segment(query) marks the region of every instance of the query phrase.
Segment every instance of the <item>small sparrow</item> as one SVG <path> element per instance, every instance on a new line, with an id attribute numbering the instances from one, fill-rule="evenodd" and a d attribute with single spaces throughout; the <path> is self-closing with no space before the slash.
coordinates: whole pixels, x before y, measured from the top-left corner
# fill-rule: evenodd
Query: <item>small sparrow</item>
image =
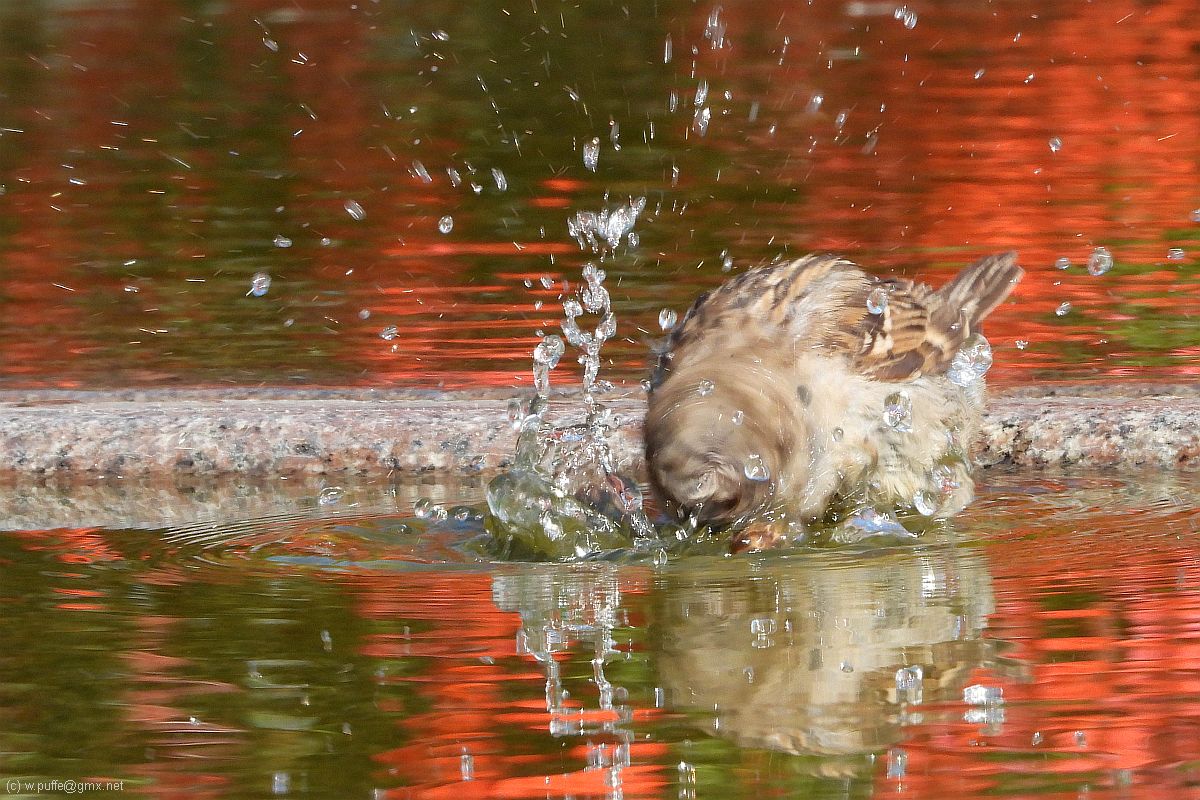
<path id="1" fill-rule="evenodd" d="M 824 254 L 752 270 L 699 297 L 665 341 L 651 385 L 645 428 L 646 455 L 652 484 L 669 509 L 704 526 L 744 528 L 733 541 L 734 549 L 764 549 L 815 522 L 835 522 L 864 509 L 945 517 L 961 511 L 974 494 L 967 450 L 980 423 L 983 403 L 983 374 L 990 363 L 990 348 L 978 332 L 981 321 L 1006 298 L 1023 273 L 1011 252 L 980 259 L 938 290 L 903 279 L 873 277 L 845 259 Z"/>

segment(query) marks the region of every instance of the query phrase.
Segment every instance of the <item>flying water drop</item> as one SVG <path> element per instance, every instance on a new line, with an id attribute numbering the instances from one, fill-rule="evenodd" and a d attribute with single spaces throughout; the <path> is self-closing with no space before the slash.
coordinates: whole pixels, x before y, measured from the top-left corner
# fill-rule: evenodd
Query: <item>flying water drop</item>
<path id="1" fill-rule="evenodd" d="M 1095 247 L 1088 260 L 1087 265 L 1088 272 L 1093 276 L 1099 276 L 1108 272 L 1113 267 L 1113 257 L 1106 247 Z"/>
<path id="2" fill-rule="evenodd" d="M 987 339 L 980 334 L 975 333 L 965 342 L 955 354 L 946 375 L 950 381 L 961 387 L 968 387 L 980 381 L 991 367 L 993 360 L 992 350 Z"/>
<path id="3" fill-rule="evenodd" d="M 271 279 L 270 275 L 264 272 L 259 272 L 253 276 L 250 290 L 247 292 L 247 296 L 261 297 L 267 294 L 270 288 L 271 283 Z"/>
<path id="4" fill-rule="evenodd" d="M 884 422 L 887 427 L 899 432 L 912 432 L 912 401 L 907 392 L 902 390 L 889 394 L 885 399 L 883 413 Z"/>
<path id="5" fill-rule="evenodd" d="M 760 454 L 751 453 L 747 458 L 743 466 L 743 470 L 745 477 L 749 480 L 757 482 L 764 482 L 770 480 L 770 471 Z"/>
<path id="6" fill-rule="evenodd" d="M 877 286 L 869 292 L 866 302 L 866 307 L 869 313 L 873 315 L 878 315 L 883 314 L 888 305 L 889 295 L 886 289 L 880 286 Z"/>
<path id="7" fill-rule="evenodd" d="M 598 161 L 600 153 L 600 141 L 598 137 L 594 137 L 589 141 L 584 143 L 582 150 L 582 157 L 585 168 L 593 172 L 597 172 Z"/>

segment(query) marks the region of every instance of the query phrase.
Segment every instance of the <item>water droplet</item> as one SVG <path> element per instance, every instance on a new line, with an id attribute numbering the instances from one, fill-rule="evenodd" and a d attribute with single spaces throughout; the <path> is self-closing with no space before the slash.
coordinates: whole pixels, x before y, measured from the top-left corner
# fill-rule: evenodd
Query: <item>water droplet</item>
<path id="1" fill-rule="evenodd" d="M 740 409 L 734 411 L 731 417 L 731 421 L 733 425 L 738 426 L 742 425 L 744 421 L 744 412 Z"/>
<path id="2" fill-rule="evenodd" d="M 394 325 L 389 325 L 382 330 L 379 335 L 382 339 L 389 341 L 395 339 L 398 335 L 398 328 Z"/>
<path id="3" fill-rule="evenodd" d="M 454 224 L 453 216 L 445 215 L 438 220 L 438 231 L 443 234 L 448 234 L 453 230 Z"/>
<path id="4" fill-rule="evenodd" d="M 883 287 L 877 286 L 869 292 L 866 302 L 866 307 L 869 313 L 875 315 L 883 314 L 887 307 L 889 299 L 888 291 Z"/>
<path id="5" fill-rule="evenodd" d="M 1176 261 L 1184 260 L 1186 257 L 1185 249 L 1176 247 L 1174 248 L 1170 248 L 1167 253 L 1167 259 Z"/>
<path id="6" fill-rule="evenodd" d="M 344 203 L 344 208 L 351 218 L 357 221 L 365 219 L 366 213 L 362 206 L 356 200 L 346 200 Z"/>
<path id="7" fill-rule="evenodd" d="M 672 60 L 673 52 L 672 37 L 668 34 L 665 39 L 664 46 L 663 63 L 666 64 Z"/>
<path id="8" fill-rule="evenodd" d="M 455 187 L 459 187 L 462 182 L 461 175 L 458 170 L 452 167 L 447 167 L 446 170 L 451 186 Z"/>
<path id="9" fill-rule="evenodd" d="M 852 663 L 848 661 L 842 661 L 839 665 L 840 670 L 845 673 L 850 673 L 854 672 L 854 667 Z"/>
<path id="10" fill-rule="evenodd" d="M 897 780 L 905 777 L 907 773 L 907 762 L 908 758 L 907 753 L 904 749 L 897 747 L 888 750 L 887 755 L 887 763 L 886 774 L 887 778 Z"/>
<path id="11" fill-rule="evenodd" d="M 980 68 L 974 74 L 973 79 L 978 80 L 984 76 L 987 70 Z"/>
<path id="12" fill-rule="evenodd" d="M 1035 73 L 1029 73 L 1024 80 L 1024 83 L 1027 84 L 1031 83 L 1035 78 Z"/>
<path id="13" fill-rule="evenodd" d="M 519 429 L 526 415 L 525 405 L 520 399 L 514 398 L 507 405 L 507 417 L 514 430 Z"/>
<path id="14" fill-rule="evenodd" d="M 949 380 L 959 386 L 968 387 L 982 379 L 993 363 L 993 355 L 989 342 L 981 334 L 975 333 L 965 342 L 955 354 L 946 375 Z"/>
<path id="15" fill-rule="evenodd" d="M 1015 340 L 1015 346 L 1020 350 L 1025 350 L 1029 345 L 1029 341 L 1020 339 Z"/>
<path id="16" fill-rule="evenodd" d="M 1055 153 L 1059 152 L 1062 149 L 1063 143 L 1060 137 L 1055 136 L 1050 138 L 1048 144 L 1051 151 Z"/>
<path id="17" fill-rule="evenodd" d="M 267 294 L 270 288 L 271 282 L 271 276 L 264 272 L 259 272 L 253 276 L 250 290 L 247 294 L 256 297 L 261 297 Z"/>
<path id="18" fill-rule="evenodd" d="M 319 505 L 331 505 L 336 504 L 341 501 L 345 494 L 345 490 L 342 487 L 336 486 L 322 488 L 318 500 Z"/>
<path id="19" fill-rule="evenodd" d="M 1196 222 L 1200 222 L 1200 208 L 1199 208 L 1192 211 L 1190 215 L 1191 221 Z"/>
<path id="20" fill-rule="evenodd" d="M 912 428 L 911 399 L 907 392 L 902 390 L 889 394 L 884 400 L 884 422 L 886 426 L 899 432 L 911 432 Z"/>
<path id="21" fill-rule="evenodd" d="M 659 313 L 658 320 L 660 327 L 663 331 L 667 331 L 674 327 L 677 321 L 677 315 L 674 310 L 664 308 Z"/>
<path id="22" fill-rule="evenodd" d="M 920 664 L 907 667 L 898 668 L 894 676 L 898 699 L 902 702 L 917 704 L 922 703 L 923 685 L 923 668 Z"/>
<path id="23" fill-rule="evenodd" d="M 582 157 L 585 168 L 593 172 L 597 172 L 598 161 L 600 153 L 600 142 L 599 138 L 593 138 L 589 141 L 584 143 L 582 150 Z"/>
<path id="24" fill-rule="evenodd" d="M 1064 270 L 1068 269 L 1071 265 L 1070 259 L 1066 257 L 1059 257 L 1055 262 L 1055 266 L 1057 269 Z"/>
<path id="25" fill-rule="evenodd" d="M 293 243 L 291 239 L 282 235 L 276 235 L 273 240 L 274 246 L 278 248 L 287 248 L 291 247 Z"/>
<path id="26" fill-rule="evenodd" d="M 1068 301 L 1064 301 L 1055 310 L 1055 315 L 1060 317 L 1065 316 L 1072 310 L 1072 304 Z"/>
<path id="27" fill-rule="evenodd" d="M 549 372 L 557 366 L 565 350 L 564 342 L 559 336 L 551 334 L 543 337 L 542 341 L 535 347 L 533 355 L 533 368 L 535 389 L 539 395 L 544 396 L 548 395 L 550 386 L 549 379 Z"/>
<path id="28" fill-rule="evenodd" d="M 695 111 L 693 118 L 692 129 L 700 136 L 705 136 L 707 132 L 711 118 L 711 110 L 706 106 Z"/>
<path id="29" fill-rule="evenodd" d="M 910 30 L 916 27 L 918 19 L 917 13 L 907 6 L 900 6 L 894 10 L 893 14 L 895 19 L 900 20 L 905 28 Z"/>
<path id="30" fill-rule="evenodd" d="M 700 381 L 697 387 L 697 393 L 701 396 L 707 396 L 711 394 L 715 388 L 715 384 L 710 380 L 705 379 Z"/>
<path id="31" fill-rule="evenodd" d="M 732 256 L 723 253 L 721 266 L 722 272 L 731 272 L 735 261 Z"/>
<path id="32" fill-rule="evenodd" d="M 430 184 L 433 180 L 427 169 L 420 160 L 413 160 L 410 171 L 413 176 L 418 178 L 423 184 Z"/>
<path id="33" fill-rule="evenodd" d="M 1073 737 L 1076 745 L 1080 747 L 1086 747 L 1087 743 L 1086 733 L 1080 729 L 1074 732 Z"/>
<path id="34" fill-rule="evenodd" d="M 272 794 L 277 795 L 284 795 L 290 793 L 290 778 L 289 773 L 281 771 L 273 772 L 272 779 Z"/>
<path id="35" fill-rule="evenodd" d="M 974 684 L 963 688 L 963 702 L 969 705 L 998 705 L 1003 703 L 1003 688 L 998 686 L 988 686 L 981 684 Z"/>
<path id="36" fill-rule="evenodd" d="M 277 42 L 273 39 L 268 36 L 264 36 L 262 40 L 265 47 L 273 52 L 278 52 L 279 46 Z"/>
<path id="37" fill-rule="evenodd" d="M 507 179 L 504 173 L 498 168 L 492 168 L 491 173 L 494 182 L 497 189 L 502 192 L 506 191 L 508 187 Z"/>
<path id="38" fill-rule="evenodd" d="M 831 437 L 832 441 L 837 442 L 841 442 L 844 437 L 844 433 L 843 429 L 839 427 L 835 427 L 831 433 Z"/>
<path id="39" fill-rule="evenodd" d="M 1087 264 L 1087 271 L 1093 276 L 1099 276 L 1104 274 L 1112 268 L 1113 264 L 1113 257 L 1107 248 L 1101 246 L 1095 248 L 1089 257 Z"/>
<path id="40" fill-rule="evenodd" d="M 1031 744 L 1035 746 L 1040 744 L 1043 742 L 1044 738 L 1043 734 L 1039 731 L 1037 731 L 1032 734 L 1031 739 Z"/>
<path id="41" fill-rule="evenodd" d="M 462 781 L 469 781 L 473 780 L 474 774 L 474 767 L 473 756 L 467 752 L 463 752 L 460 759 L 460 772 Z"/>
<path id="42" fill-rule="evenodd" d="M 554 285 L 554 278 L 549 275 L 542 275 L 539 279 L 541 286 L 546 289 L 551 289 Z"/>
<path id="43" fill-rule="evenodd" d="M 631 233 L 638 216 L 644 210 L 646 201 L 644 197 L 639 197 L 613 209 L 605 209 L 599 212 L 580 211 L 568 219 L 568 231 L 577 241 L 581 249 L 590 249 L 594 252 L 616 248 L 620 243 L 622 238 Z"/>
<path id="44" fill-rule="evenodd" d="M 932 493 L 923 489 L 916 492 L 913 497 L 912 501 L 914 509 L 920 514 L 927 517 L 932 517 L 938 512 L 938 504 L 936 499 Z"/>
<path id="45" fill-rule="evenodd" d="M 770 480 L 770 471 L 763 459 L 759 454 L 753 453 L 747 457 L 743 467 L 743 471 L 746 478 L 752 481 L 759 482 L 764 482 Z"/>
<path id="46" fill-rule="evenodd" d="M 710 41 L 711 50 L 723 49 L 725 42 L 726 24 L 720 20 L 722 7 L 718 5 L 710 12 L 704 32 L 704 38 Z"/>
<path id="47" fill-rule="evenodd" d="M 413 508 L 413 512 L 415 516 L 422 519 L 429 519 L 433 514 L 434 502 L 428 498 L 422 497 L 415 502 Z"/>

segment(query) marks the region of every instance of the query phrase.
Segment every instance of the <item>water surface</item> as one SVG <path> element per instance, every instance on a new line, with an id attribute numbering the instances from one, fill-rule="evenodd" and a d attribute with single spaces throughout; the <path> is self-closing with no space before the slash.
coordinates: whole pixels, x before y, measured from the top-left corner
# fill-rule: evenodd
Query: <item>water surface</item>
<path id="1" fill-rule="evenodd" d="M 1199 35 L 1190 2 L 775 3 L 695 4 L 681 0 L 567 5 L 530 0 L 485 5 L 360 3 L 27 2 L 0 4 L 0 384 L 12 387 L 234 384 L 525 386 L 536 331 L 557 327 L 561 297 L 574 291 L 586 254 L 566 232 L 569 216 L 642 196 L 648 203 L 635 228 L 640 240 L 607 260 L 620 336 L 606 351 L 615 381 L 641 378 L 660 308 L 683 309 L 698 292 L 751 265 L 812 250 L 840 251 L 875 269 L 943 281 L 953 269 L 987 252 L 1018 248 L 1029 277 L 990 323 L 998 380 L 1176 378 L 1195 374 L 1200 135 Z M 1116 265 L 1097 278 L 1083 264 L 1103 245 Z M 596 139 L 594 171 L 584 161 Z"/>
<path id="2" fill-rule="evenodd" d="M 1200 777 L 1200 690 L 1195 681 L 1200 604 L 1196 480 L 1176 477 L 1133 482 L 1096 474 L 1032 478 L 989 471 L 977 502 L 949 528 L 908 547 L 820 549 L 737 557 L 701 556 L 653 563 L 622 558 L 575 564 L 494 563 L 479 559 L 469 542 L 480 533 L 479 484 L 323 487 L 306 484 L 197 486 L 181 494 L 110 485 L 61 494 L 28 486 L 2 495 L 0 622 L 0 774 L 36 780 L 112 777 L 138 792 L 159 796 L 599 797 L 1187 797 Z M 29 502 L 42 509 L 65 503 L 85 527 L 35 528 L 21 510 Z M 445 520 L 412 511 L 422 493 L 448 510 Z"/>

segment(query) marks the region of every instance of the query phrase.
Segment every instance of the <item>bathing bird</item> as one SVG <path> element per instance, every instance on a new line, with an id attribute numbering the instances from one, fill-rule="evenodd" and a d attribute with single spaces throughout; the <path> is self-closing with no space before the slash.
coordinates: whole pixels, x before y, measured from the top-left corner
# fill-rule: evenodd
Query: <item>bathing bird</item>
<path id="1" fill-rule="evenodd" d="M 981 258 L 939 289 L 905 279 L 873 277 L 845 258 L 820 254 L 750 270 L 699 297 L 662 343 L 651 383 L 644 431 L 650 484 L 669 510 L 699 526 L 732 530 L 732 549 L 764 549 L 804 534 L 814 523 L 840 521 L 865 510 L 885 515 L 912 513 L 939 519 L 959 512 L 973 496 L 968 448 L 982 418 L 983 374 L 991 364 L 991 349 L 978 330 L 983 319 L 1006 298 L 1023 273 L 1012 252 Z"/>

